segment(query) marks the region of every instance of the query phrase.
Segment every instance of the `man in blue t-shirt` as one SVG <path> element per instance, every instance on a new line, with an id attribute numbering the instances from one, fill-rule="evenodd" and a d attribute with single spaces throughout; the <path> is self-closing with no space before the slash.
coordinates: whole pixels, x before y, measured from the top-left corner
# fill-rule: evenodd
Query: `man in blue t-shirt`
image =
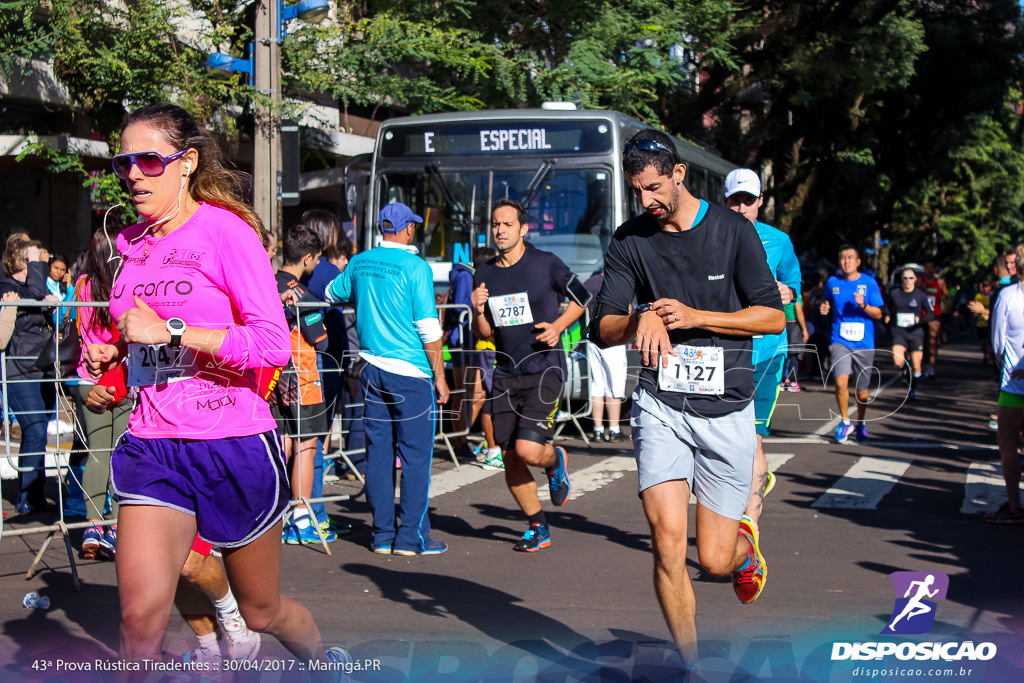
<path id="1" fill-rule="evenodd" d="M 882 319 L 884 302 L 878 285 L 874 278 L 859 272 L 861 261 L 858 250 L 849 244 L 839 247 L 840 274 L 828 278 L 825 290 L 825 300 L 821 305 L 822 316 L 832 313 L 832 327 L 830 351 L 832 371 L 835 377 L 835 392 L 841 421 L 834 431 L 837 443 L 845 443 L 851 431 L 855 430 L 857 441 L 865 441 L 868 435 L 865 420 L 866 407 L 870 397 L 868 390 L 872 374 L 875 344 L 874 331 L 874 320 Z M 854 373 L 857 403 L 857 424 L 853 427 L 849 418 L 849 376 Z"/>
<path id="2" fill-rule="evenodd" d="M 378 217 L 383 240 L 379 246 L 353 256 L 345 270 L 325 289 L 329 301 L 353 302 L 358 312 L 356 324 L 360 342 L 360 357 L 368 364 L 359 377 L 365 402 L 364 422 L 367 440 L 366 493 L 373 512 L 373 536 L 371 548 L 377 554 L 417 555 L 438 554 L 447 551 L 447 544 L 429 537 L 428 507 L 430 474 L 436 419 L 435 403 L 446 403 L 449 396 L 443 365 L 442 332 L 434 299 L 432 271 L 412 244 L 418 223 L 424 222 L 405 205 L 397 202 L 385 206 Z M 393 467 L 397 456 L 402 466 L 401 522 L 396 531 L 395 524 Z"/>
<path id="3" fill-rule="evenodd" d="M 787 332 L 753 336 L 753 355 L 755 392 L 754 399 L 756 446 L 754 461 L 752 494 L 745 513 L 757 524 L 765 497 L 774 486 L 774 474 L 768 471 L 762 439 L 770 434 L 771 419 L 779 396 L 784 362 L 788 352 Z M 771 274 L 775 278 L 784 306 L 791 304 L 799 294 L 802 280 L 799 262 L 790 238 L 786 233 L 757 219 L 763 199 L 760 177 L 752 169 L 738 168 L 730 172 L 725 179 L 725 206 L 746 218 L 753 224 L 764 249 Z"/>

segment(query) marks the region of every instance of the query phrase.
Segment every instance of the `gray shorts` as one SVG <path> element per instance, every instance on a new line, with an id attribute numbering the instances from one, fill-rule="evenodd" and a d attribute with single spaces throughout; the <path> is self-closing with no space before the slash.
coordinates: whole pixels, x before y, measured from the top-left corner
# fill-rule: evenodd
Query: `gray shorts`
<path id="1" fill-rule="evenodd" d="M 876 371 L 873 364 L 875 349 L 850 349 L 843 344 L 833 343 L 830 348 L 832 374 L 837 377 L 847 375 L 855 375 L 855 380 L 849 384 L 854 384 L 857 391 L 867 391 L 870 387 L 872 376 Z"/>
<path id="2" fill-rule="evenodd" d="M 751 490 L 753 461 L 756 446 L 754 408 L 752 402 L 739 411 L 718 418 L 704 418 L 669 408 L 640 386 L 633 394 L 631 421 L 634 455 L 637 460 L 640 492 L 664 481 L 686 480 L 701 506 L 730 519 L 739 520 L 745 511 Z"/>

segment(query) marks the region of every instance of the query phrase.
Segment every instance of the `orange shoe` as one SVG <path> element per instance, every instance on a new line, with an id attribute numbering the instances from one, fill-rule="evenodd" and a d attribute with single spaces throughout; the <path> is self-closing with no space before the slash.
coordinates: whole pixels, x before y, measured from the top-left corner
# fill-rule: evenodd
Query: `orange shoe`
<path id="1" fill-rule="evenodd" d="M 749 604 L 755 601 L 760 594 L 765 584 L 767 571 L 765 561 L 758 548 L 758 536 L 757 527 L 751 519 L 745 515 L 740 519 L 739 535 L 744 537 L 749 543 L 748 559 L 741 568 L 734 572 L 732 576 L 733 586 L 737 596 L 743 604 Z"/>

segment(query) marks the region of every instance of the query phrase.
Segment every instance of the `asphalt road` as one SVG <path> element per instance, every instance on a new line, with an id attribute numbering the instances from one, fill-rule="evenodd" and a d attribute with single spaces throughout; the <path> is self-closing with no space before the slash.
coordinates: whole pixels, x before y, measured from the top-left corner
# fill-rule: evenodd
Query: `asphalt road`
<path id="1" fill-rule="evenodd" d="M 692 681 L 851 681 L 855 680 L 1024 681 L 1024 595 L 1018 579 L 1024 562 L 1024 528 L 986 525 L 979 515 L 1002 501 L 995 433 L 987 428 L 998 387 L 975 349 L 963 343 L 944 350 L 938 379 L 923 383 L 912 404 L 881 353 L 878 362 L 885 372 L 869 412 L 870 439 L 864 444 L 837 445 L 831 440 L 835 403 L 830 389 L 808 380 L 802 393 L 782 393 L 766 450 L 778 480 L 761 520 L 761 547 L 769 568 L 766 589 L 753 606 L 739 604 L 728 581 L 704 576 L 691 549 L 691 574 L 696 595 L 701 658 Z M 352 681 L 585 681 L 679 680 L 652 585 L 649 534 L 636 493 L 635 466 L 629 449 L 565 439 L 575 490 L 567 506 L 547 509 L 553 547 L 535 554 L 513 553 L 512 545 L 525 528 L 500 475 L 467 463 L 457 472 L 444 452 L 435 457 L 431 510 L 435 536 L 449 543 L 449 552 L 432 557 L 379 556 L 368 551 L 370 514 L 363 498 L 328 506 L 330 513 L 354 524 L 354 532 L 333 544 L 331 557 L 318 547 L 284 547 L 282 590 L 311 609 L 328 643 L 343 645 L 372 670 L 353 672 Z M 116 660 L 119 619 L 113 563 L 79 562 L 82 590 L 74 591 L 68 558 L 58 537 L 46 552 L 39 572 L 28 581 L 24 575 L 45 535 L 0 538 L 0 680 L 114 680 L 114 674 L 94 670 L 74 675 L 55 670 L 59 662 Z M 949 579 L 947 594 L 934 598 L 934 624 L 922 634 L 879 635 L 892 616 L 896 597 L 892 572 L 922 572 Z M 283 647 L 266 639 L 261 673 L 245 672 L 237 680 L 292 681 L 306 665 L 287 659 Z M 901 659 L 915 643 L 993 643 L 973 654 L 958 644 L 945 650 L 955 661 Z M 838 659 L 857 643 L 890 642 L 903 649 L 878 659 Z M 165 646 L 168 652 L 182 653 L 195 645 L 182 621 L 174 616 Z M 32 589 L 52 599 L 50 611 L 23 609 L 21 597 Z M 5 531 L 42 521 L 7 516 Z M 351 485 L 329 484 L 329 494 Z"/>

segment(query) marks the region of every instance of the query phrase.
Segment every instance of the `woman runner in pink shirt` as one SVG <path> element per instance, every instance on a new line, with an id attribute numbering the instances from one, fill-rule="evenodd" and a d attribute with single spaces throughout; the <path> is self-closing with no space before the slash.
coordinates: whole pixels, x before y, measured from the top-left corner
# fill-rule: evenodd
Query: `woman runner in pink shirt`
<path id="1" fill-rule="evenodd" d="M 278 435 L 267 404 L 256 392 L 256 369 L 283 366 L 289 357 L 288 332 L 265 245 L 267 234 L 251 208 L 239 200 L 242 179 L 222 165 L 217 146 L 181 107 L 156 103 L 129 114 L 121 136 L 121 153 L 113 158 L 114 172 L 123 179 L 142 222 L 123 231 L 116 240 L 122 263 L 111 288 L 110 311 L 122 335 L 118 344 L 92 344 L 87 348 L 89 373 L 95 378 L 118 363 L 125 362 L 129 386 L 138 388 L 138 398 L 127 429 L 111 456 L 111 487 L 119 501 L 117 571 L 121 610 L 121 651 L 126 660 L 159 659 L 179 576 L 196 534 L 223 550 L 224 564 L 243 616 L 252 629 L 272 633 L 299 659 L 323 658 L 320 634 L 308 610 L 279 592 L 281 520 L 289 504 L 289 487 Z M 89 409 L 105 409 L 103 392 L 94 392 Z M 339 652 L 326 653 L 337 661 Z"/>

